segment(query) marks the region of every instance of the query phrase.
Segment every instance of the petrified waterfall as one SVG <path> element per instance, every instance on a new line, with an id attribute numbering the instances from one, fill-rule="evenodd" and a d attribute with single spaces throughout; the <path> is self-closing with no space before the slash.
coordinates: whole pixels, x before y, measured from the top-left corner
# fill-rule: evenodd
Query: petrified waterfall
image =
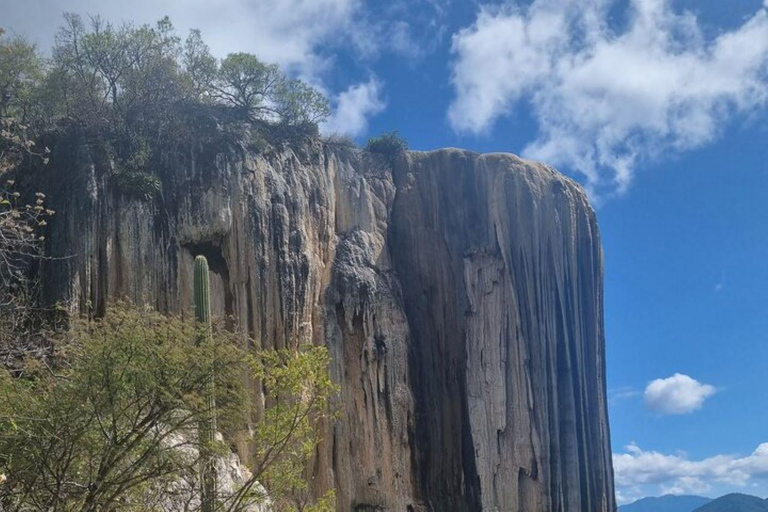
<path id="1" fill-rule="evenodd" d="M 246 143 L 187 145 L 160 173 L 164 188 L 156 201 L 133 200 L 113 188 L 107 166 L 90 146 L 70 140 L 54 146 L 51 170 L 39 180 L 57 214 L 50 224 L 47 249 L 54 258 L 42 270 L 46 301 L 65 301 L 74 313 L 102 312 L 107 302 L 122 297 L 151 304 L 163 311 L 190 314 L 193 298 L 191 278 L 194 257 L 202 253 L 210 262 L 211 310 L 248 333 L 257 346 L 279 347 L 304 343 L 326 343 L 333 357 L 332 375 L 340 385 L 338 421 L 320 426 L 325 434 L 312 469 L 315 491 L 336 487 L 339 511 L 519 512 L 611 512 L 615 510 L 606 405 L 602 295 L 602 257 L 595 215 L 579 186 L 550 168 L 506 154 L 478 154 L 454 149 L 405 153 L 392 163 L 377 155 L 314 141 L 255 151 Z"/>

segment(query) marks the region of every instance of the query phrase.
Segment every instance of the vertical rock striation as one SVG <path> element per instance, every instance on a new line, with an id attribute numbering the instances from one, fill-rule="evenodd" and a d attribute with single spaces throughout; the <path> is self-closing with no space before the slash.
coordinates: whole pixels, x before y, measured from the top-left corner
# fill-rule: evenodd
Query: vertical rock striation
<path id="1" fill-rule="evenodd" d="M 403 283 L 404 304 L 411 333 L 411 374 L 416 405 L 419 482 L 432 510 L 535 511 L 613 511 L 613 486 L 606 413 L 602 303 L 602 258 L 595 216 L 580 188 L 548 167 L 503 154 L 478 155 L 457 150 L 409 154 L 395 171 L 398 194 L 392 211 L 392 251 L 397 272 Z"/>
<path id="2" fill-rule="evenodd" d="M 471 512 L 562 511 L 611 512 L 615 510 L 606 405 L 602 305 L 602 258 L 594 213 L 577 185 L 549 168 L 504 154 L 479 155 L 454 149 L 404 154 L 393 166 L 373 154 L 314 142 L 256 152 L 245 143 L 190 145 L 162 171 L 163 193 L 151 204 L 130 199 L 113 188 L 94 149 L 70 140 L 53 148 L 53 175 L 41 177 L 56 214 L 47 242 L 53 259 L 42 270 L 47 300 L 67 302 L 74 313 L 102 312 L 107 302 L 122 297 L 152 304 L 162 311 L 190 314 L 192 295 L 191 270 L 195 255 L 206 255 L 211 269 L 211 306 L 213 314 L 238 325 L 259 347 L 277 347 L 325 342 L 333 357 L 332 375 L 340 385 L 338 421 L 323 426 L 323 439 L 312 468 L 316 492 L 335 485 L 339 511 Z M 257 411 L 263 405 L 262 390 L 253 382 Z"/>

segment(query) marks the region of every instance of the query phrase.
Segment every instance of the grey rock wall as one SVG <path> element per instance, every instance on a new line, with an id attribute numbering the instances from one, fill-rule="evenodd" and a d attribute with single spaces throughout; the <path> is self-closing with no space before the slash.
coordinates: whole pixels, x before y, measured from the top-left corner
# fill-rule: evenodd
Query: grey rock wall
<path id="1" fill-rule="evenodd" d="M 205 254 L 211 263 L 214 313 L 246 331 L 257 347 L 279 347 L 304 343 L 325 343 L 333 356 L 332 376 L 340 385 L 338 421 L 321 426 L 324 438 L 312 469 L 316 493 L 334 485 L 340 511 L 471 512 L 562 511 L 611 512 L 615 510 L 606 405 L 602 305 L 602 255 L 594 213 L 578 185 L 549 168 L 506 154 L 481 155 L 453 149 L 405 154 L 392 166 L 382 157 L 315 142 L 254 153 L 246 144 L 190 145 L 162 170 L 163 196 L 151 203 L 132 200 L 114 190 L 93 148 L 70 141 L 54 147 L 51 169 L 40 181 L 58 215 L 50 222 L 49 250 L 55 258 L 42 269 L 47 301 L 65 301 L 74 313 L 102 312 L 108 302 L 122 297 L 152 304 L 162 311 L 189 314 L 193 256 Z M 251 382 L 258 410 L 264 400 L 257 382 Z"/>

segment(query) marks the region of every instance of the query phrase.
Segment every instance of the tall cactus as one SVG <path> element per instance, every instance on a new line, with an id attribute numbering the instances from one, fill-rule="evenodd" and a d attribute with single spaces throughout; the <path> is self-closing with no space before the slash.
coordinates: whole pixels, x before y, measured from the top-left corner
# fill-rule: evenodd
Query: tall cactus
<path id="1" fill-rule="evenodd" d="M 215 460 L 211 449 L 215 439 L 216 427 L 215 378 L 212 372 L 207 387 L 208 417 L 199 424 L 201 466 L 201 506 L 202 512 L 214 512 L 217 489 Z M 198 344 L 213 343 L 211 324 L 209 270 L 207 259 L 201 255 L 195 258 L 194 265 L 194 292 L 195 314 L 198 325 Z"/>

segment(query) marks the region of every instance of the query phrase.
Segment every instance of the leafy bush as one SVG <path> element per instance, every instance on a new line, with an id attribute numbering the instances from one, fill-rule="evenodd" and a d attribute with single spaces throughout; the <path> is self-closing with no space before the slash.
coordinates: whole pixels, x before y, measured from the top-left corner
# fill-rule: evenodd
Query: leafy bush
<path id="1" fill-rule="evenodd" d="M 103 319 L 91 322 L 79 322 L 58 348 L 57 366 L 49 367 L 36 360 L 28 361 L 24 379 L 0 372 L 0 470 L 7 475 L 7 482 L 0 489 L 0 502 L 6 510 L 38 509 L 43 510 L 100 510 L 113 508 L 119 503 L 135 508 L 146 497 L 147 483 L 162 488 L 195 473 L 198 461 L 189 459 L 180 443 L 208 412 L 205 407 L 206 376 L 213 372 L 227 393 L 217 398 L 222 409 L 230 412 L 230 418 L 235 418 L 244 404 L 241 380 L 242 358 L 233 340 L 219 345 L 213 354 L 210 345 L 195 344 L 195 326 L 147 311 L 123 307 L 109 311 Z"/>
<path id="2" fill-rule="evenodd" d="M 61 335 L 55 356 L 47 360 L 29 359 L 21 375 L 0 369 L 0 472 L 6 480 L 0 487 L 0 507 L 4 510 L 158 510 L 169 494 L 184 492 L 193 496 L 200 464 L 196 428 L 211 415 L 208 398 L 210 375 L 214 375 L 218 426 L 225 433 L 233 434 L 249 423 L 255 427 L 248 441 L 256 459 L 251 476 L 240 487 L 218 497 L 225 510 L 236 511 L 264 497 L 258 482 L 265 484 L 272 500 L 284 510 L 281 504 L 297 502 L 294 496 L 308 488 L 302 469 L 320 441 L 314 424 L 327 414 L 330 394 L 335 391 L 328 375 L 328 353 L 324 347 L 245 353 L 241 335 L 214 329 L 215 342 L 197 343 L 197 324 L 122 304 L 108 310 L 101 320 L 76 322 L 72 330 Z M 249 397 L 243 381 L 246 372 L 266 383 L 269 404 L 262 418 L 249 417 Z M 223 454 L 230 450 L 223 442 L 214 440 L 210 449 Z"/>
<path id="3" fill-rule="evenodd" d="M 355 140 L 348 136 L 341 134 L 336 133 L 325 136 L 322 141 L 327 145 L 331 146 L 338 147 L 353 149 L 359 148 L 359 146 Z"/>
<path id="4" fill-rule="evenodd" d="M 155 198 L 159 194 L 162 185 L 160 178 L 155 175 L 140 171 L 125 169 L 121 169 L 116 171 L 113 175 L 117 188 L 128 197 L 145 201 L 149 201 Z"/>
<path id="5" fill-rule="evenodd" d="M 372 153 L 382 154 L 383 155 L 391 160 L 408 149 L 408 145 L 405 139 L 401 137 L 397 131 L 383 133 L 376 137 L 371 137 L 367 142 L 365 149 Z"/>

